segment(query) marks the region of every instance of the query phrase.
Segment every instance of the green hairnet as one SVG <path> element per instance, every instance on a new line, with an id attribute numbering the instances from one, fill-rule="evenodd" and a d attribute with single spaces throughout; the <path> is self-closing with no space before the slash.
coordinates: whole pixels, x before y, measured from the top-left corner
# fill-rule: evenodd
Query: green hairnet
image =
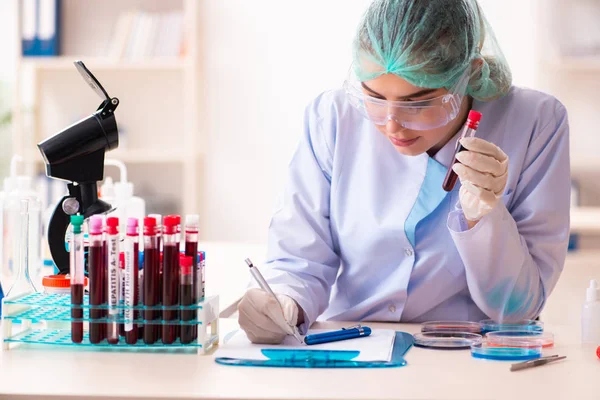
<path id="1" fill-rule="evenodd" d="M 355 74 L 360 81 L 367 81 L 387 73 L 392 73 L 418 87 L 433 88 L 451 88 L 470 67 L 467 94 L 479 100 L 489 100 L 497 98 L 507 93 L 512 81 L 511 72 L 492 31 L 476 0 L 374 0 L 366 12 L 359 26 L 354 43 L 353 65 Z"/>

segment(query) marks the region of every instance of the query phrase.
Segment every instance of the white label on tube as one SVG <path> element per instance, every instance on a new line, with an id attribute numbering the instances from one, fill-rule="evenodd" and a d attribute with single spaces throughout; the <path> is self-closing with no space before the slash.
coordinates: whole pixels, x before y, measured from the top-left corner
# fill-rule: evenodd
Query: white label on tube
<path id="1" fill-rule="evenodd" d="M 133 323 L 134 313 L 133 309 L 135 296 L 135 291 L 138 289 L 133 287 L 134 282 L 135 282 L 133 274 L 138 272 L 136 262 L 135 264 L 134 245 L 132 240 L 128 237 L 125 242 L 125 268 L 124 272 L 125 277 L 124 282 L 124 306 L 125 304 L 124 319 L 128 322 L 125 322 L 124 327 L 125 331 L 128 332 L 133 330 Z"/>
<path id="2" fill-rule="evenodd" d="M 107 254 L 108 262 L 108 279 L 109 283 L 108 288 L 108 297 L 109 315 L 118 315 L 118 310 L 117 308 L 119 300 L 119 260 L 118 241 L 118 237 L 109 236 L 108 241 L 108 250 Z"/>

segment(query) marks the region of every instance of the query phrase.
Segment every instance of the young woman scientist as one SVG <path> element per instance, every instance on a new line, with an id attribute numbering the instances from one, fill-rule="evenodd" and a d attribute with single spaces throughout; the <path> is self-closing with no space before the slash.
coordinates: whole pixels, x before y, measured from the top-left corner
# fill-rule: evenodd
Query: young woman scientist
<path id="1" fill-rule="evenodd" d="M 476 0 L 374 0 L 360 23 L 354 43 L 353 65 L 344 89 L 322 93 L 306 109 L 304 134 L 289 166 L 289 182 L 270 223 L 267 263 L 261 270 L 284 309 L 262 289 L 249 288 L 239 305 L 239 324 L 252 342 L 279 343 L 297 326 L 303 334 L 316 319 L 359 321 L 494 320 L 513 320 L 537 317 L 561 274 L 567 248 L 569 229 L 570 178 L 567 111 L 555 98 L 539 92 L 511 86 L 511 73 Z M 453 157 L 459 134 L 470 109 L 483 113 L 476 137 L 459 141 L 467 149 L 459 154 L 454 169 L 460 179 L 451 193 L 442 190 L 442 182 Z"/>

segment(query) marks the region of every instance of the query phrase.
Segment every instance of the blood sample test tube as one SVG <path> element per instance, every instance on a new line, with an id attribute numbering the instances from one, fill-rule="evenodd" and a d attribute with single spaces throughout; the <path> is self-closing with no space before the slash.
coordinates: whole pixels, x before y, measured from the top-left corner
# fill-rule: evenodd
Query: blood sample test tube
<path id="1" fill-rule="evenodd" d="M 110 344 L 117 344 L 119 340 L 119 336 L 117 320 L 119 315 L 120 277 L 119 258 L 119 237 L 118 232 L 119 222 L 117 217 L 108 217 L 106 220 L 106 227 L 105 231 L 106 235 L 106 263 L 108 270 L 107 295 L 108 307 L 108 321 L 106 325 L 106 335 L 107 339 Z"/>
<path id="2" fill-rule="evenodd" d="M 185 221 L 185 255 L 191 257 L 192 257 L 192 263 L 193 267 L 192 274 L 193 296 L 192 301 L 195 305 L 199 300 L 201 296 L 201 275 L 198 270 L 199 264 L 197 255 L 198 251 L 199 221 L 199 215 L 195 214 L 187 215 Z M 197 326 L 191 326 L 193 338 L 197 337 Z M 182 343 L 183 341 L 183 332 L 182 334 Z"/>
<path id="3" fill-rule="evenodd" d="M 177 230 L 175 240 L 176 238 L 176 246 L 178 254 L 179 256 L 181 252 L 181 241 L 182 237 L 181 216 L 179 215 L 174 215 L 175 219 L 176 217 Z M 177 324 L 175 330 L 176 328 L 176 338 L 180 338 L 180 328 L 179 324 Z M 180 319 L 179 311 L 177 311 L 177 319 Z M 177 274 L 179 274 L 179 269 L 177 269 Z"/>
<path id="4" fill-rule="evenodd" d="M 145 322 L 144 331 L 144 342 L 147 344 L 153 344 L 157 341 L 160 328 L 158 319 L 160 315 L 158 308 L 160 301 L 159 270 L 159 264 L 160 256 L 157 239 L 156 230 L 156 219 L 147 216 L 144 220 L 144 271 L 143 275 L 144 285 L 144 306 L 153 308 L 144 310 L 144 318 Z"/>
<path id="5" fill-rule="evenodd" d="M 103 306 L 106 289 L 104 275 L 105 265 L 102 232 L 102 225 L 103 221 L 102 216 L 94 215 L 89 219 L 89 243 L 88 264 L 90 316 L 89 333 L 90 343 L 94 344 L 98 344 L 105 338 L 104 333 L 103 324 L 92 321 L 98 320 L 103 318 L 103 310 L 94 306 Z"/>
<path id="6" fill-rule="evenodd" d="M 453 160 L 451 164 L 448 169 L 447 173 L 443 182 L 442 187 L 446 192 L 450 192 L 454 187 L 458 178 L 457 174 L 453 171 L 452 166 L 459 161 L 456 158 L 456 154 L 466 149 L 460 144 L 460 139 L 474 136 L 478 127 L 482 114 L 476 111 L 472 110 L 468 113 L 468 117 L 458 141 L 457 141 L 454 155 Z"/>
<path id="7" fill-rule="evenodd" d="M 125 242 L 125 257 L 124 304 L 125 308 L 124 313 L 124 329 L 127 344 L 135 344 L 138 339 L 138 326 L 132 322 L 139 317 L 139 312 L 134 310 L 134 307 L 138 305 L 138 278 L 139 240 L 138 218 L 128 218 Z"/>
<path id="8" fill-rule="evenodd" d="M 74 343 L 81 343 L 83 339 L 83 304 L 84 282 L 84 260 L 83 237 L 82 229 L 83 219 L 83 215 L 72 215 L 70 219 L 72 227 L 72 232 L 69 249 L 70 257 L 70 275 L 71 297 L 71 316 L 72 320 L 71 325 L 71 338 Z"/>
<path id="9" fill-rule="evenodd" d="M 139 254 L 138 263 L 137 268 L 138 266 L 138 285 L 137 289 L 138 297 L 138 304 L 140 305 L 144 304 L 144 281 L 143 277 L 144 267 L 144 263 L 143 250 Z M 144 324 L 138 324 L 138 338 L 143 338 L 144 330 Z M 140 318 L 143 319 L 143 312 L 139 311 L 136 318 Z"/>
<path id="10" fill-rule="evenodd" d="M 162 303 L 164 308 L 163 313 L 162 342 L 166 344 L 171 344 L 177 339 L 178 313 L 177 307 L 179 303 L 179 246 L 177 228 L 177 217 L 169 215 L 164 218 L 163 225 L 163 280 Z"/>
<path id="11" fill-rule="evenodd" d="M 194 288 L 194 296 L 193 301 L 197 302 L 200 297 L 201 289 L 198 283 L 198 259 L 197 255 L 198 251 L 199 221 L 199 216 L 194 214 L 195 215 L 187 215 L 185 222 L 185 255 L 192 258 L 193 267 L 192 274 L 192 280 Z"/>
<path id="12" fill-rule="evenodd" d="M 163 230 L 162 225 L 163 218 L 161 214 L 149 214 L 149 217 L 154 218 L 156 222 L 156 248 L 158 249 L 159 257 L 158 264 L 159 262 L 159 273 L 158 278 L 159 296 L 157 305 L 161 303 L 162 287 L 162 276 L 163 272 L 162 270 L 163 266 L 162 255 L 162 234 Z M 156 326 L 156 341 L 160 340 L 162 335 L 162 330 L 161 326 Z"/>
<path id="13" fill-rule="evenodd" d="M 121 251 L 119 255 L 119 305 L 122 306 L 124 305 L 125 293 L 125 254 Z M 125 336 L 124 324 L 123 320 L 124 316 L 124 309 L 119 307 L 119 315 L 118 317 L 120 321 L 118 325 L 119 336 Z"/>
<path id="14" fill-rule="evenodd" d="M 194 300 L 195 296 L 193 281 L 193 261 L 194 257 L 186 256 L 180 256 L 180 284 L 179 288 L 180 304 L 182 306 L 190 306 L 195 304 Z M 190 344 L 194 339 L 194 329 L 195 325 L 186 324 L 186 322 L 193 321 L 197 311 L 195 310 L 181 310 L 181 334 L 180 339 L 182 344 Z"/>

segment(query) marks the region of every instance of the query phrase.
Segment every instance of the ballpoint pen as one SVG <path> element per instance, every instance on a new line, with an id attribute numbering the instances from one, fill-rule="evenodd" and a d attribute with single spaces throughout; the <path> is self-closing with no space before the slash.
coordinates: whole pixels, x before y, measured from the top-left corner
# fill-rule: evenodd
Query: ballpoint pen
<path id="1" fill-rule="evenodd" d="M 553 362 L 565 359 L 567 356 L 550 355 L 552 356 L 548 356 L 519 363 L 515 364 L 512 364 L 510 370 L 512 371 L 516 371 L 524 369 L 529 368 L 535 367 L 547 364 Z"/>
<path id="2" fill-rule="evenodd" d="M 347 328 L 343 328 L 340 330 L 321 333 L 313 334 L 305 336 L 304 341 L 307 345 L 319 344 L 351 339 L 369 336 L 371 333 L 371 328 L 359 325 L 358 325 L 351 327 Z"/>
<path id="3" fill-rule="evenodd" d="M 279 305 L 283 314 L 283 308 L 279 300 L 266 281 L 263 277 L 259 270 L 253 264 L 251 260 L 247 258 L 245 261 L 249 268 L 252 275 L 257 282 L 261 289 L 265 291 L 275 299 Z M 300 343 L 304 343 L 300 335 L 296 326 L 290 326 L 293 330 L 293 335 Z"/>

